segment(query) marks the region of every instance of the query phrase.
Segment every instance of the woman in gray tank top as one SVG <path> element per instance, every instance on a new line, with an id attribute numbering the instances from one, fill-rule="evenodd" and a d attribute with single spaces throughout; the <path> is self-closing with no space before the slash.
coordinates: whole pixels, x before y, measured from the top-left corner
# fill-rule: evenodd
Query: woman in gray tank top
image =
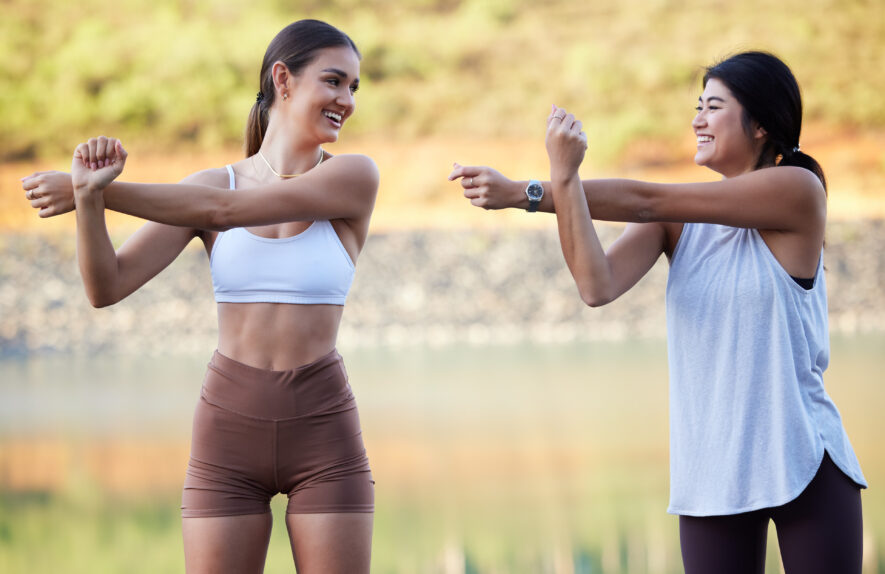
<path id="1" fill-rule="evenodd" d="M 683 561 L 687 573 L 763 573 L 768 522 L 774 520 L 786 573 L 860 573 L 862 553 L 861 489 L 867 486 L 835 405 L 824 390 L 823 377 L 829 358 L 826 285 L 822 260 L 827 203 L 824 173 L 816 161 L 799 149 L 802 113 L 799 87 L 789 68 L 772 54 L 746 51 L 707 68 L 692 127 L 697 139 L 696 163 L 722 175 L 722 181 L 665 185 L 629 180 L 580 180 L 578 173 L 588 143 L 580 121 L 555 105 L 547 120 L 546 144 L 550 162 L 550 182 L 513 182 L 491 168 L 456 166 L 449 179 L 459 179 L 472 204 L 489 209 L 514 207 L 555 212 L 563 254 L 584 302 L 593 307 L 610 303 L 637 283 L 663 252 L 671 263 L 666 298 L 670 380 L 671 494 L 669 512 L 679 515 Z M 629 222 L 620 238 L 604 251 L 594 228 L 593 219 Z"/>

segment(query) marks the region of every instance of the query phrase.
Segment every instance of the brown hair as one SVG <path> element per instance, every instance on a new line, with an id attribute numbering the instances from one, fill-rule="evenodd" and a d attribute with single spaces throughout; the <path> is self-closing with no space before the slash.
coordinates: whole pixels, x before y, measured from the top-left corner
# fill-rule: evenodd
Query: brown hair
<path id="1" fill-rule="evenodd" d="M 269 111 L 275 100 L 275 92 L 272 71 L 273 64 L 279 61 L 285 64 L 291 74 L 296 75 L 306 66 L 312 62 L 320 50 L 333 47 L 350 47 L 360 57 L 359 51 L 354 43 L 344 32 L 322 21 L 310 19 L 304 19 L 292 23 L 279 32 L 269 45 L 263 59 L 259 80 L 260 90 L 249 114 L 245 134 L 245 147 L 246 157 L 254 155 L 260 148 L 268 125 Z"/>

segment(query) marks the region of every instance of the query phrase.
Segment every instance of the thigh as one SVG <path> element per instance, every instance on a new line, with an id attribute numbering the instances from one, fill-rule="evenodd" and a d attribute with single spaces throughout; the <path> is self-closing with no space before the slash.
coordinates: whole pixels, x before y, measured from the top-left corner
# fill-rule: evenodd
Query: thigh
<path id="1" fill-rule="evenodd" d="M 774 510 L 773 515 L 785 571 L 789 574 L 822 574 L 836 572 L 843 574 L 860 574 L 862 567 L 862 544 L 863 533 L 860 488 L 850 479 L 825 455 L 819 471 L 807 488 L 796 500 Z"/>
<path id="2" fill-rule="evenodd" d="M 195 411 L 190 456 L 182 494 L 182 518 L 199 518 L 263 514 L 270 511 L 269 501 L 278 491 L 275 484 L 274 463 L 271 448 L 274 443 L 274 422 L 241 415 L 209 402 L 202 396 Z"/>
<path id="3" fill-rule="evenodd" d="M 296 567 L 298 574 L 369 574 L 370 568 L 373 517 L 373 513 L 326 513 L 324 514 L 287 514 L 286 521 Z"/>
<path id="4" fill-rule="evenodd" d="M 280 489 L 290 497 L 286 512 L 293 514 L 373 513 L 374 509 L 374 484 L 366 451 L 362 438 L 358 413 L 355 402 L 352 397 L 345 402 L 326 410 L 290 421 L 279 421 L 277 447 L 279 455 L 276 475 Z"/>
<path id="5" fill-rule="evenodd" d="M 701 517 L 679 516 L 681 550 L 686 574 L 764 574 L 767 534 L 768 516 L 760 512 L 751 512 L 736 515 Z"/>
<path id="6" fill-rule="evenodd" d="M 226 574 L 259 573 L 263 571 L 272 525 L 271 513 L 246 515 L 204 518 L 183 518 L 182 523 L 186 570 L 187 574 Z"/>

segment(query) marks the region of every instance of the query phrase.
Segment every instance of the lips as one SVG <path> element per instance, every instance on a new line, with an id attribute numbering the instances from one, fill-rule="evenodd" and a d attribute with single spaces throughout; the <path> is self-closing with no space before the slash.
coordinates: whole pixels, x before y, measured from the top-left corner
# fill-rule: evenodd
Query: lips
<path id="1" fill-rule="evenodd" d="M 343 119 L 342 114 L 335 112 L 327 110 L 323 112 L 324 116 L 328 118 L 336 127 L 341 127 Z"/>

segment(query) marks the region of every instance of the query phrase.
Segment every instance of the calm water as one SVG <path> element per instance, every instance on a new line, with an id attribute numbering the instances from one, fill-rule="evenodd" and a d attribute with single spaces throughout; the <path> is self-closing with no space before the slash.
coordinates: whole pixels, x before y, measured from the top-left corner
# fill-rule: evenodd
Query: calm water
<path id="1" fill-rule="evenodd" d="M 439 572 L 662 573 L 681 572 L 676 519 L 666 514 L 668 486 L 666 347 L 661 340 L 554 347 L 534 346 L 342 350 L 361 411 L 364 434 L 378 485 L 373 567 L 374 572 Z M 129 572 L 182 571 L 177 508 L 193 409 L 209 352 L 202 356 L 143 358 L 120 356 L 82 357 L 41 356 L 0 362 L 0 571 Z M 885 497 L 877 493 L 885 475 L 885 455 L 878 443 L 885 432 L 884 336 L 834 339 L 827 387 L 840 410 L 871 487 L 864 495 L 867 572 L 885 572 Z M 292 572 L 282 520 L 276 521 L 266 572 Z M 150 544 L 155 556 L 131 564 L 122 548 Z M 769 572 L 779 572 L 774 539 L 770 537 Z M 285 499 L 278 497 L 273 505 L 279 519 Z"/>

